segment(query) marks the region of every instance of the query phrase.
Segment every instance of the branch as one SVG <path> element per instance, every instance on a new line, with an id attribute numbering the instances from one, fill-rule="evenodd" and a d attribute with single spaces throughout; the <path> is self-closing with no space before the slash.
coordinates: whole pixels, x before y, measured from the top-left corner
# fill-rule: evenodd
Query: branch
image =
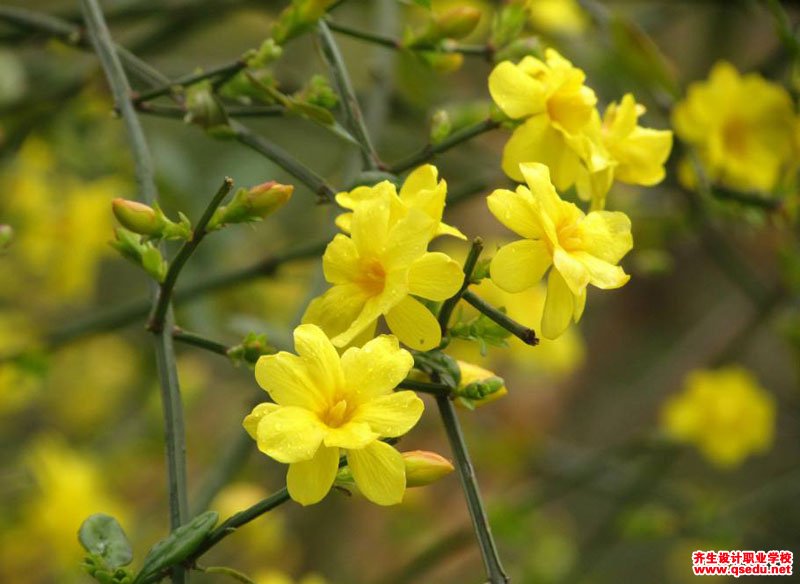
<path id="1" fill-rule="evenodd" d="M 537 345 L 539 341 L 533 329 L 524 326 L 509 317 L 479 297 L 471 291 L 467 290 L 463 294 L 462 298 L 493 321 L 527 344 L 533 346 Z"/>
<path id="2" fill-rule="evenodd" d="M 452 393 L 452 388 L 444 384 L 438 383 L 431 383 L 409 379 L 405 379 L 398 384 L 397 389 L 407 389 L 437 396 L 449 397 Z"/>
<path id="3" fill-rule="evenodd" d="M 325 202 L 333 202 L 336 192 L 326 181 L 312 170 L 301 163 L 280 147 L 254 133 L 246 127 L 232 120 L 229 124 L 234 131 L 236 139 L 241 143 L 249 147 L 272 161 L 305 185 Z"/>
<path id="4" fill-rule="evenodd" d="M 324 21 L 320 20 L 318 26 L 318 32 L 321 43 L 324 58 L 331 72 L 338 91 L 342 99 L 342 104 L 349 128 L 356 138 L 361 147 L 362 160 L 365 166 L 370 169 L 382 168 L 383 165 L 370 139 L 367 128 L 342 56 L 328 26 Z"/>
<path id="5" fill-rule="evenodd" d="M 401 41 L 390 37 L 367 31 L 360 30 L 328 20 L 327 25 L 330 29 L 338 33 L 370 43 L 386 47 L 395 50 L 422 51 L 428 51 L 450 53 L 460 53 L 465 56 L 473 56 L 491 60 L 495 51 L 491 45 L 470 45 L 462 44 L 451 41 L 446 41 L 440 45 L 422 45 L 411 47 L 405 47 Z"/>
<path id="6" fill-rule="evenodd" d="M 506 584 L 509 580 L 504 571 L 491 531 L 486 512 L 484 508 L 473 467 L 452 401 L 447 396 L 437 396 L 436 400 L 456 464 L 459 477 L 466 499 L 474 530 L 477 537 L 489 584 Z"/>
<path id="7" fill-rule="evenodd" d="M 436 155 L 442 153 L 474 137 L 499 127 L 500 123 L 491 119 L 487 119 L 457 131 L 441 142 L 437 144 L 428 144 L 420 151 L 393 165 L 388 168 L 388 172 L 395 174 L 399 174 L 413 167 L 432 159 Z"/>
<path id="8" fill-rule="evenodd" d="M 473 240 L 470 250 L 463 266 L 464 280 L 461 287 L 457 293 L 444 302 L 439 313 L 438 320 L 441 329 L 442 339 L 446 336 L 450 318 L 455 307 L 461 298 L 468 289 L 475 266 L 483 248 L 483 240 L 479 237 Z"/>
<path id="9" fill-rule="evenodd" d="M 175 93 L 177 89 L 184 88 L 205 80 L 217 77 L 227 79 L 244 69 L 247 65 L 245 61 L 238 59 L 236 61 L 213 68 L 207 71 L 190 74 L 168 82 L 161 86 L 145 92 L 142 92 L 134 96 L 133 101 L 135 105 L 139 105 L 144 102 L 149 101 L 161 96 Z"/>
<path id="10" fill-rule="evenodd" d="M 188 332 L 177 326 L 172 329 L 172 336 L 174 340 L 182 343 L 200 348 L 222 356 L 228 357 L 230 348 L 228 346 L 195 333 Z"/>
<path id="11" fill-rule="evenodd" d="M 135 164 L 135 174 L 141 198 L 151 206 L 157 204 L 157 196 L 152 159 L 140 124 L 130 100 L 130 87 L 117 54 L 101 9 L 97 0 L 81 0 L 81 6 L 92 43 L 98 56 L 126 126 Z M 155 350 L 160 382 L 166 441 L 171 529 L 175 530 L 188 519 L 187 480 L 186 476 L 185 441 L 182 406 L 171 334 L 155 334 Z M 188 579 L 186 568 L 177 565 L 172 571 L 173 584 L 184 584 Z M 171 313 L 166 313 L 167 325 L 172 326 Z M 157 302 L 154 287 L 154 307 Z"/>
<path id="12" fill-rule="evenodd" d="M 286 110 L 283 106 L 275 105 L 268 105 L 264 106 L 227 106 L 225 109 L 227 115 L 231 117 L 279 117 L 286 114 Z M 145 114 L 174 119 L 183 119 L 188 112 L 184 106 L 178 105 L 159 104 L 149 103 L 139 103 L 136 107 L 139 112 Z"/>
<path id="13" fill-rule="evenodd" d="M 233 180 L 226 177 L 204 212 L 193 231 L 191 239 L 185 242 L 171 263 L 164 280 L 160 285 L 155 304 L 147 325 L 148 330 L 158 334 L 163 330 L 165 318 L 171 302 L 171 296 L 179 275 L 184 265 L 207 234 L 206 228 L 216 210 L 230 191 L 233 185 Z"/>

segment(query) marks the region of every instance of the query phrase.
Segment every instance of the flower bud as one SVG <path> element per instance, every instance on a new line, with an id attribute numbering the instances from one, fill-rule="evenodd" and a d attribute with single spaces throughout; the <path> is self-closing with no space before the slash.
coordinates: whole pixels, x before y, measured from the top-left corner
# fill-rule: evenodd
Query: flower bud
<path id="1" fill-rule="evenodd" d="M 438 52 L 426 51 L 417 53 L 420 59 L 438 73 L 445 74 L 457 71 L 463 65 L 463 55 L 460 53 L 444 53 Z"/>
<path id="2" fill-rule="evenodd" d="M 253 367 L 258 360 L 263 355 L 275 353 L 275 349 L 268 341 L 266 335 L 250 332 L 241 343 L 233 347 L 228 350 L 228 357 L 237 365 L 243 362 Z"/>
<path id="3" fill-rule="evenodd" d="M 143 242 L 141 235 L 124 228 L 117 228 L 115 231 L 116 239 L 110 243 L 121 255 L 133 263 L 141 267 L 158 282 L 163 282 L 168 268 L 167 263 L 163 258 L 159 250 L 150 242 Z"/>
<path id="4" fill-rule="evenodd" d="M 482 15 L 479 9 L 468 6 L 459 6 L 451 9 L 434 17 L 434 21 L 439 32 L 440 38 L 461 39 L 469 35 L 477 27 Z"/>
<path id="5" fill-rule="evenodd" d="M 456 403 L 470 409 L 487 404 L 500 398 L 508 393 L 503 379 L 497 376 L 492 372 L 470 363 L 457 361 L 461 372 L 461 380 L 456 391 L 457 398 Z"/>
<path id="6" fill-rule="evenodd" d="M 151 207 L 139 202 L 119 198 L 115 198 L 112 202 L 112 209 L 116 218 L 121 225 L 132 232 L 153 237 L 159 237 L 165 224 L 164 218 Z"/>
<path id="7" fill-rule="evenodd" d="M 281 44 L 302 33 L 314 26 L 318 20 L 336 0 L 293 0 L 291 5 L 281 12 L 272 28 L 272 37 L 276 43 Z"/>
<path id="8" fill-rule="evenodd" d="M 276 211 L 290 200 L 293 192 L 293 186 L 281 184 L 274 181 L 269 181 L 247 189 L 242 188 L 238 190 L 230 204 L 217 209 L 208 225 L 208 231 L 218 229 L 226 224 L 259 221 Z"/>
<path id="9" fill-rule="evenodd" d="M 8 248 L 11 243 L 13 239 L 14 233 L 13 229 L 10 225 L 4 224 L 0 224 L 0 251 L 3 251 Z"/>
<path id="10" fill-rule="evenodd" d="M 227 113 L 223 105 L 212 89 L 210 82 L 203 82 L 190 86 L 187 92 L 186 107 L 187 113 L 183 121 L 202 127 L 210 134 L 216 137 L 224 137 L 232 134 Z"/>
<path id="11" fill-rule="evenodd" d="M 490 40 L 491 45 L 500 48 L 504 47 L 519 37 L 523 31 L 528 18 L 525 2 L 513 1 L 506 4 L 495 13 Z"/>
<path id="12" fill-rule="evenodd" d="M 435 145 L 440 143 L 446 139 L 450 134 L 452 130 L 452 123 L 446 110 L 439 110 L 434 113 L 431 122 L 431 128 L 429 136 L 430 143 Z"/>
<path id="13" fill-rule="evenodd" d="M 405 465 L 407 488 L 425 486 L 433 483 L 453 472 L 454 468 L 453 464 L 447 459 L 436 453 L 427 451 L 416 450 L 402 453 Z"/>

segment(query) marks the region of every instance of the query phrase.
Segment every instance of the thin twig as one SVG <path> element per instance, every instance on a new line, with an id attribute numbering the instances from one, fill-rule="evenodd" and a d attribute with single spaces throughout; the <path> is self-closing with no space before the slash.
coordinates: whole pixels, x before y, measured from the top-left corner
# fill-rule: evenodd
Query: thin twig
<path id="1" fill-rule="evenodd" d="M 207 234 L 206 228 L 214 213 L 233 187 L 233 180 L 226 177 L 218 190 L 208 205 L 204 213 L 193 230 L 191 239 L 184 243 L 171 263 L 164 279 L 159 288 L 157 299 L 147 325 L 148 330 L 157 333 L 162 331 L 166 314 L 171 302 L 172 293 L 182 268 Z"/>
<path id="2" fill-rule="evenodd" d="M 127 129 L 135 166 L 135 174 L 140 196 L 149 205 L 157 204 L 157 189 L 155 184 L 152 160 L 142 129 L 130 99 L 130 87 L 103 16 L 98 0 L 81 0 L 81 6 L 92 44 L 98 56 Z M 188 509 L 185 442 L 182 406 L 171 334 L 164 334 L 163 330 L 155 335 L 155 353 L 160 382 L 166 441 L 171 529 L 176 529 L 188 519 Z M 187 570 L 182 566 L 175 566 L 172 571 L 172 584 L 183 584 L 189 580 Z M 172 312 L 165 309 L 165 319 L 167 326 L 172 327 Z M 153 304 L 157 304 L 157 289 L 151 285 L 154 297 Z"/>
<path id="3" fill-rule="evenodd" d="M 194 346 L 216 354 L 228 357 L 230 348 L 228 346 L 198 334 L 186 331 L 179 327 L 175 326 L 172 331 L 172 335 L 174 340 L 185 344 Z"/>
<path id="4" fill-rule="evenodd" d="M 247 66 L 245 61 L 239 59 L 231 63 L 229 63 L 203 71 L 184 76 L 168 82 L 161 86 L 148 91 L 137 94 L 133 100 L 134 104 L 138 105 L 161 96 L 172 94 L 179 90 L 208 79 L 217 78 L 221 77 L 226 78 L 236 74 Z"/>
<path id="5" fill-rule="evenodd" d="M 338 47 L 328 26 L 323 20 L 319 20 L 318 32 L 321 43 L 322 51 L 341 98 L 344 112 L 347 119 L 347 125 L 361 146 L 362 161 L 367 168 L 371 169 L 382 168 L 383 165 L 372 143 L 345 64 Z"/>
<path id="6" fill-rule="evenodd" d="M 463 294 L 462 298 L 493 321 L 527 344 L 533 346 L 537 345 L 539 341 L 533 329 L 520 324 L 479 297 L 471 291 L 467 290 Z"/>
<path id="7" fill-rule="evenodd" d="M 443 303 L 439 313 L 438 320 L 441 330 L 443 340 L 447 333 L 450 318 L 455 307 L 470 285 L 473 271 L 480 255 L 483 249 L 483 240 L 478 237 L 473 240 L 471 247 L 463 267 L 464 279 L 461 287 L 457 293 Z"/>
<path id="8" fill-rule="evenodd" d="M 444 384 L 426 382 L 409 379 L 405 379 L 398 384 L 397 389 L 407 389 L 438 396 L 450 396 L 452 392 L 452 388 Z"/>
<path id="9" fill-rule="evenodd" d="M 399 174 L 413 167 L 423 163 L 431 159 L 436 155 L 444 152 L 474 137 L 500 127 L 498 122 L 491 119 L 487 119 L 472 125 L 468 126 L 457 131 L 444 140 L 436 144 L 428 144 L 420 151 L 393 165 L 388 168 L 389 173 Z"/>

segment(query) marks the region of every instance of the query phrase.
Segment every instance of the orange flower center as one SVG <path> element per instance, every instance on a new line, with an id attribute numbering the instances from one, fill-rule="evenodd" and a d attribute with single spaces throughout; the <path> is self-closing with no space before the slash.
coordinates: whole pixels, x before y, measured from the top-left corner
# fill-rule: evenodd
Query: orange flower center
<path id="1" fill-rule="evenodd" d="M 351 416 L 352 410 L 346 399 L 336 399 L 333 403 L 321 417 L 321 421 L 331 428 L 339 428 L 347 422 Z"/>
<path id="2" fill-rule="evenodd" d="M 377 259 L 372 259 L 363 262 L 358 276 L 356 282 L 364 291 L 369 296 L 376 296 L 382 293 L 385 287 L 386 273 L 381 263 Z"/>
<path id="3" fill-rule="evenodd" d="M 722 129 L 722 137 L 726 148 L 731 152 L 740 156 L 745 156 L 747 152 L 748 133 L 748 128 L 746 123 L 739 119 L 734 118 L 727 122 Z"/>

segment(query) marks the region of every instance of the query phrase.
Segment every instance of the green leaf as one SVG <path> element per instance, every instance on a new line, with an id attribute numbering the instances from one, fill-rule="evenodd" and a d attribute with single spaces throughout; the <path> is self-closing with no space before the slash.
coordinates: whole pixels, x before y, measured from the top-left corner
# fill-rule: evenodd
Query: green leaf
<path id="1" fill-rule="evenodd" d="M 102 513 L 90 515 L 83 523 L 78 532 L 78 539 L 86 551 L 97 556 L 103 560 L 107 566 L 113 569 L 127 565 L 133 560 L 133 553 L 126 535 L 117 520 L 113 517 Z"/>
<path id="2" fill-rule="evenodd" d="M 142 568 L 132 584 L 140 584 L 144 582 L 175 565 L 179 564 L 187 559 L 201 545 L 218 521 L 218 514 L 213 511 L 208 511 L 199 515 L 187 523 L 179 527 L 162 540 L 153 545 L 144 560 Z"/>

